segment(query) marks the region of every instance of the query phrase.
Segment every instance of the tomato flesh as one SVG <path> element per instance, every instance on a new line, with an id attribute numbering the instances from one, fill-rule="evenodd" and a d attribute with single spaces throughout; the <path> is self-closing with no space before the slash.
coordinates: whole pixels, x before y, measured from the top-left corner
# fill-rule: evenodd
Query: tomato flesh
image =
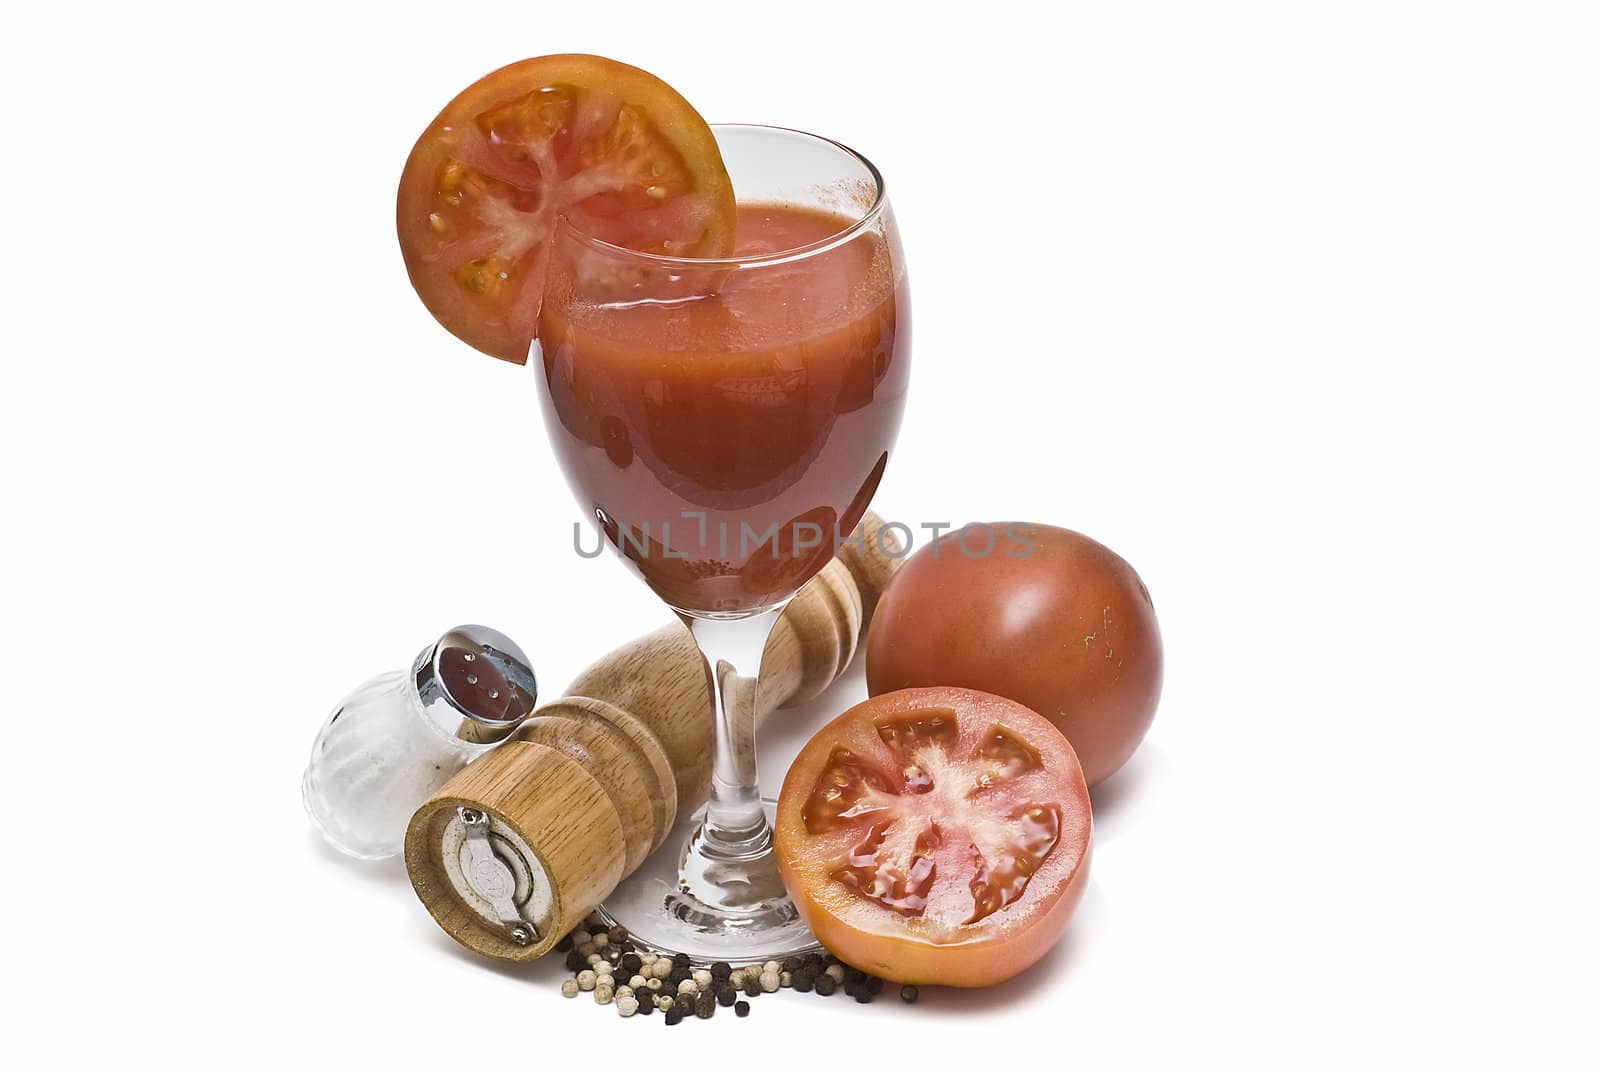
<path id="1" fill-rule="evenodd" d="M 428 309 L 447 329 L 482 351 L 507 360 L 524 363 L 536 331 L 547 245 L 561 217 L 604 241 L 645 252 L 692 257 L 723 257 L 733 249 L 735 208 L 732 187 L 709 126 L 674 90 L 648 73 L 598 56 L 567 55 L 532 58 L 493 72 L 458 95 L 422 134 L 406 163 L 397 197 L 397 223 L 402 251 L 412 283 Z"/>
<path id="2" fill-rule="evenodd" d="M 980 986 L 1011 976 L 1040 958 L 1060 935 L 1085 881 L 1092 828 L 1087 789 L 1073 750 L 1043 717 L 1009 700 L 960 688 L 913 689 L 873 698 L 839 716 L 801 752 L 784 783 L 776 832 L 780 868 L 802 914 L 822 942 L 842 960 L 900 982 Z"/>

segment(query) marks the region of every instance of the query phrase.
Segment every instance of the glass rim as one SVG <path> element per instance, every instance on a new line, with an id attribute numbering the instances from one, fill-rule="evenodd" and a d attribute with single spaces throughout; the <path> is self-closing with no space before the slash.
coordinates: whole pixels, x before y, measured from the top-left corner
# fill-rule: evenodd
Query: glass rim
<path id="1" fill-rule="evenodd" d="M 834 139 L 789 127 L 767 124 L 733 123 L 708 124 L 713 131 L 744 130 L 794 135 L 831 145 L 862 165 L 874 183 L 874 197 L 870 206 L 850 225 L 823 239 L 790 249 L 744 257 L 697 258 L 645 252 L 608 242 L 578 227 L 564 214 L 557 219 L 557 226 L 592 248 L 614 255 L 659 265 L 692 268 L 737 268 L 783 264 L 811 257 L 846 244 L 878 219 L 887 203 L 887 189 L 881 172 L 864 154 Z"/>

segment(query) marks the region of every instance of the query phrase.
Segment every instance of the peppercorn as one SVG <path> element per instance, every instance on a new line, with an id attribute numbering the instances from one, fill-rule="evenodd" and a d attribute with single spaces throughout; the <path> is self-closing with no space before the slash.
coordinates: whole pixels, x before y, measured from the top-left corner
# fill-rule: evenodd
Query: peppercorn
<path id="1" fill-rule="evenodd" d="M 623 941 L 628 939 L 630 935 L 626 929 L 620 925 L 613 925 L 607 932 L 609 939 L 613 941 Z"/>
<path id="2" fill-rule="evenodd" d="M 919 989 L 914 985 L 903 985 L 900 991 L 900 997 L 903 1002 L 907 1004 L 913 1004 L 917 1002 L 919 995 Z"/>
<path id="3" fill-rule="evenodd" d="M 574 949 L 567 952 L 565 958 L 565 965 L 567 969 L 572 972 L 576 972 L 584 969 L 587 965 L 587 958 Z"/>
<path id="4" fill-rule="evenodd" d="M 807 969 L 803 967 L 800 971 L 794 974 L 792 981 L 792 987 L 798 992 L 811 992 L 816 979 L 814 975 Z"/>
<path id="5" fill-rule="evenodd" d="M 864 980 L 863 987 L 874 996 L 880 994 L 884 986 L 883 979 L 875 976 L 867 975 Z"/>
<path id="6" fill-rule="evenodd" d="M 637 954 L 629 953 L 622 956 L 617 964 L 623 974 L 631 977 L 639 973 L 643 964 L 641 959 Z"/>
<path id="7" fill-rule="evenodd" d="M 605 949 L 609 943 L 609 938 L 607 934 L 602 932 L 594 935 L 593 940 L 596 949 Z"/>
<path id="8" fill-rule="evenodd" d="M 693 1014 L 695 1006 L 696 995 L 692 993 L 681 993 L 675 998 L 674 1007 L 686 1016 Z"/>
<path id="9" fill-rule="evenodd" d="M 780 966 L 780 973 L 785 972 L 793 973 L 800 968 L 800 960 L 796 957 L 789 957 L 781 961 Z"/>
<path id="10" fill-rule="evenodd" d="M 724 961 L 719 961 L 712 964 L 709 969 L 713 979 L 720 983 L 725 982 L 730 978 L 732 971 L 730 964 Z"/>
<path id="11" fill-rule="evenodd" d="M 859 983 L 864 980 L 868 976 L 862 971 L 853 967 L 847 967 L 845 970 L 845 981 L 852 981 Z"/>
<path id="12" fill-rule="evenodd" d="M 845 970 L 844 966 L 836 961 L 826 965 L 825 974 L 833 980 L 835 986 L 842 985 L 845 980 Z"/>
<path id="13" fill-rule="evenodd" d="M 680 986 L 684 982 L 692 979 L 692 972 L 687 968 L 682 968 L 674 967 L 667 976 L 668 981 L 676 988 Z"/>
<path id="14" fill-rule="evenodd" d="M 855 1001 L 860 1004 L 869 1004 L 874 1000 L 874 996 L 870 990 L 865 988 L 858 988 L 854 996 Z"/>
<path id="15" fill-rule="evenodd" d="M 579 985 L 575 979 L 567 979 L 562 983 L 561 990 L 563 996 L 569 998 L 575 998 L 580 991 Z"/>
<path id="16" fill-rule="evenodd" d="M 652 995 L 647 994 L 643 999 L 639 1001 L 638 1009 L 638 1013 L 644 1015 L 653 1014 L 657 1009 Z"/>
<path id="17" fill-rule="evenodd" d="M 681 994 L 692 994 L 698 992 L 698 985 L 691 979 L 684 979 L 676 986 L 676 991 Z"/>
<path id="18" fill-rule="evenodd" d="M 555 951 L 562 953 L 566 953 L 573 948 L 573 940 L 570 933 L 561 938 L 555 945 Z"/>
<path id="19" fill-rule="evenodd" d="M 685 953 L 680 952 L 674 955 L 671 960 L 672 963 L 675 968 L 689 969 L 691 965 L 690 957 Z"/>
<path id="20" fill-rule="evenodd" d="M 680 1010 L 675 1007 L 665 1013 L 665 1022 L 667 1026 L 674 1026 L 681 1022 L 684 1016 Z"/>
<path id="21" fill-rule="evenodd" d="M 592 991 L 596 986 L 597 976 L 595 972 L 591 970 L 583 970 L 577 976 L 577 982 L 581 990 L 586 991 Z"/>
<path id="22" fill-rule="evenodd" d="M 815 953 L 811 953 L 802 957 L 802 964 L 803 968 L 812 974 L 815 975 L 821 972 L 825 966 L 824 958 L 820 955 Z"/>
<path id="23" fill-rule="evenodd" d="M 816 993 L 824 997 L 830 996 L 836 991 L 838 983 L 832 974 L 824 973 L 816 979 L 814 987 Z"/>
<path id="24" fill-rule="evenodd" d="M 759 984 L 762 990 L 769 993 L 777 991 L 780 986 L 780 976 L 777 972 L 769 971 L 763 971 L 759 980 Z"/>
<path id="25" fill-rule="evenodd" d="M 734 1011 L 736 1016 L 742 1018 L 747 1017 L 750 1011 L 750 1004 L 744 1000 L 739 1000 L 734 1005 Z"/>
<path id="26" fill-rule="evenodd" d="M 744 994 L 749 997 L 754 997 L 759 995 L 762 991 L 761 983 L 758 976 L 752 976 L 747 974 L 744 981 L 743 990 Z"/>
<path id="27" fill-rule="evenodd" d="M 718 1003 L 724 1007 L 730 1007 L 736 1002 L 737 996 L 737 992 L 729 985 L 724 984 L 716 989 L 715 996 Z"/>
<path id="28" fill-rule="evenodd" d="M 702 1019 L 709 1019 L 713 1017 L 717 1005 L 714 997 L 708 992 L 703 992 L 697 997 L 695 1005 L 695 1014 Z"/>

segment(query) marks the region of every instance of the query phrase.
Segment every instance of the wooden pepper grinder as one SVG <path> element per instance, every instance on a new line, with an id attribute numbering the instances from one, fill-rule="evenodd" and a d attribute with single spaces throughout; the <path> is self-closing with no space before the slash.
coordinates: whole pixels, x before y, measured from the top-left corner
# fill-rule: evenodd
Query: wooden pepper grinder
<path id="1" fill-rule="evenodd" d="M 614 651 L 579 674 L 564 697 L 539 708 L 507 741 L 461 770 L 415 812 L 408 826 L 404 853 L 409 877 L 419 897 L 442 928 L 472 950 L 500 960 L 523 961 L 541 956 L 583 919 L 668 836 L 679 816 L 699 806 L 708 793 L 711 762 L 711 696 L 703 661 L 686 628 L 676 622 Z M 794 599 L 780 617 L 764 651 L 756 707 L 758 720 L 772 710 L 814 698 L 846 669 L 875 606 L 902 556 L 900 541 L 870 511 L 840 552 Z"/>

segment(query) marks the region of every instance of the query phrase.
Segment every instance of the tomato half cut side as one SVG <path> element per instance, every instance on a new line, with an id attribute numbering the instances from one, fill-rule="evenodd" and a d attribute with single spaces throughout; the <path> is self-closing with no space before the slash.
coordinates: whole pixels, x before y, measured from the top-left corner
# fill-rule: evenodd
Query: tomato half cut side
<path id="1" fill-rule="evenodd" d="M 843 961 L 898 983 L 982 986 L 1013 977 L 1042 957 L 1062 934 L 1087 881 L 1093 827 L 1087 786 L 1072 747 L 1039 713 L 996 695 L 957 688 L 906 689 L 871 698 L 840 715 L 813 738 L 793 763 L 782 788 L 775 834 L 780 870 L 799 911 L 823 945 Z"/>
<path id="2" fill-rule="evenodd" d="M 691 257 L 724 257 L 733 251 L 736 215 L 733 189 L 711 129 L 682 96 L 655 76 L 616 61 L 588 55 L 556 55 L 523 60 L 490 73 L 453 99 L 421 135 L 406 162 L 397 197 L 397 229 L 411 283 L 428 309 L 448 330 L 484 353 L 523 364 L 536 333 L 548 241 L 562 216 L 603 241 L 644 252 Z"/>

